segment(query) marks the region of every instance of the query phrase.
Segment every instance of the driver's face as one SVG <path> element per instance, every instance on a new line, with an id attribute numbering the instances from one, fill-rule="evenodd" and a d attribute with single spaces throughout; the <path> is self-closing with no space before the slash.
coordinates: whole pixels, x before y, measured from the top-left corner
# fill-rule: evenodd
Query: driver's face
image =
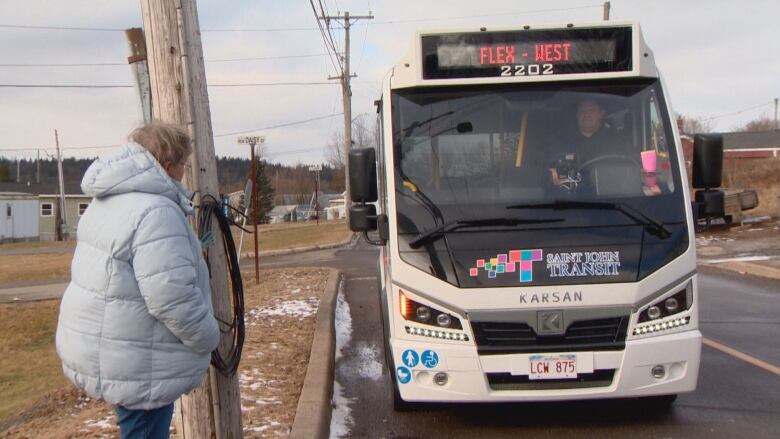
<path id="1" fill-rule="evenodd" d="M 582 134 L 589 136 L 599 130 L 603 121 L 605 113 L 598 103 L 592 100 L 586 100 L 579 104 L 577 112 L 577 117 L 579 128 Z"/>

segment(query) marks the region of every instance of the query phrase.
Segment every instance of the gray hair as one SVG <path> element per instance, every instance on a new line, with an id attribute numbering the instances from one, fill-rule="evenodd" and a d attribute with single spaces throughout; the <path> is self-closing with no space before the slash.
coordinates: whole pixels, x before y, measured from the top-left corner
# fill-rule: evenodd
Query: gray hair
<path id="1" fill-rule="evenodd" d="M 169 164 L 178 164 L 184 162 L 193 150 L 190 137 L 186 130 L 176 125 L 155 121 L 154 122 L 144 125 L 132 131 L 129 136 L 129 140 L 139 144 L 149 151 L 163 167 Z"/>

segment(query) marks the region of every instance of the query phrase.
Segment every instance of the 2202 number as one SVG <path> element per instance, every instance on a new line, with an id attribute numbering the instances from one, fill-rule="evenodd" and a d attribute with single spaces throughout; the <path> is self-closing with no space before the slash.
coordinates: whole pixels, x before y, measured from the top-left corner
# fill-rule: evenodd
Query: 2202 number
<path id="1" fill-rule="evenodd" d="M 533 64 L 523 65 L 517 64 L 519 65 L 504 65 L 500 67 L 501 71 L 500 76 L 525 76 L 548 75 L 553 74 L 553 64 Z"/>

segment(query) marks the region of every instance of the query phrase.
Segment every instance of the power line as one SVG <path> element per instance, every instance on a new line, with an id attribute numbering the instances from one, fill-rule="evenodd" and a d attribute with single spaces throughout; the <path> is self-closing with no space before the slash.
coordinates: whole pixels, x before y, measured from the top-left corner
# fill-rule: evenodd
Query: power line
<path id="1" fill-rule="evenodd" d="M 717 119 L 729 116 L 737 115 L 746 112 L 750 111 L 769 105 L 773 104 L 773 101 L 769 101 L 761 104 L 740 110 L 734 112 L 722 114 L 702 119 L 702 121 L 708 121 Z"/>
<path id="2" fill-rule="evenodd" d="M 316 21 L 322 38 L 329 56 L 330 61 L 334 68 L 338 72 L 343 72 L 343 67 L 340 59 L 338 55 L 339 52 L 336 48 L 332 43 L 332 38 L 329 38 L 322 26 L 316 7 L 314 4 L 313 0 L 310 0 L 310 5 L 315 16 Z M 324 15 L 324 8 L 323 10 L 323 17 Z M 330 54 L 332 50 L 333 54 Z M 322 6 L 320 2 L 321 8 Z"/>
<path id="3" fill-rule="evenodd" d="M 105 66 L 128 66 L 128 62 L 97 62 L 95 63 L 0 63 L 0 67 L 82 67 Z M 249 61 L 275 60 L 282 59 L 305 58 L 328 56 L 327 52 L 319 54 L 292 55 L 278 56 L 258 57 L 240 58 L 208 59 L 204 60 L 209 63 Z"/>
<path id="4" fill-rule="evenodd" d="M 80 89 L 100 89 L 123 88 L 133 88 L 136 86 L 130 85 L 106 84 L 105 85 L 89 84 L 0 84 L 0 88 L 57 88 Z M 277 86 L 303 86 L 326 85 L 335 85 L 331 82 L 271 82 L 269 83 L 236 83 L 214 84 L 208 84 L 208 87 L 254 87 Z"/>
<path id="5" fill-rule="evenodd" d="M 334 113 L 328 115 L 320 116 L 308 119 L 292 122 L 271 126 L 233 132 L 217 134 L 213 137 L 223 137 L 233 135 L 243 134 L 252 132 L 269 130 L 279 128 L 302 124 L 315 121 L 333 117 L 342 115 L 344 113 Z"/>
<path id="6" fill-rule="evenodd" d="M 447 17 L 434 17 L 410 19 L 399 19 L 368 23 L 362 24 L 366 26 L 422 22 L 429 21 L 442 21 L 475 18 L 502 17 L 541 13 L 548 12 L 559 12 L 583 9 L 598 8 L 604 7 L 599 3 L 598 5 L 586 5 L 574 7 L 538 9 L 532 10 L 502 13 Z M 50 26 L 3 24 L 0 24 L 0 28 L 8 29 L 27 30 L 46 30 L 79 31 L 119 32 L 123 32 L 127 29 L 113 28 L 88 27 Z M 301 31 L 316 31 L 321 30 L 320 27 L 278 27 L 276 28 L 223 28 L 201 29 L 200 32 L 278 32 Z"/>
<path id="7" fill-rule="evenodd" d="M 222 137 L 259 131 L 264 131 L 291 126 L 298 125 L 342 115 L 344 113 L 335 113 L 316 117 L 292 122 L 240 131 L 217 134 L 213 137 Z M 74 146 L 61 147 L 62 150 L 104 149 L 107 148 L 112 148 L 120 146 L 119 144 L 113 144 L 111 145 Z M 44 151 L 54 149 L 53 147 L 25 147 L 21 148 L 0 148 L 0 152 L 7 152 L 12 151 L 16 152 L 23 151 L 34 151 L 39 150 Z"/>

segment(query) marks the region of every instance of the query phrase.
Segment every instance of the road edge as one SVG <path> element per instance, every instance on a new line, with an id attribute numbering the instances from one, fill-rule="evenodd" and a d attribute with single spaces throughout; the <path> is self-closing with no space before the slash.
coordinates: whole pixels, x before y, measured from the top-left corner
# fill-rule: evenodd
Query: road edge
<path id="1" fill-rule="evenodd" d="M 320 299 L 316 317 L 315 332 L 313 337 L 307 370 L 298 403 L 290 434 L 290 438 L 327 438 L 329 433 L 332 407 L 331 403 L 333 388 L 333 376 L 335 364 L 335 334 L 334 317 L 338 291 L 342 274 L 339 270 L 331 269 L 323 294 Z"/>
<path id="2" fill-rule="evenodd" d="M 775 268 L 748 262 L 742 262 L 732 261 L 734 262 L 729 262 L 714 264 L 698 264 L 699 268 L 705 267 L 715 271 L 729 272 L 735 274 L 747 275 L 759 278 L 771 280 L 780 280 L 780 270 Z"/>

